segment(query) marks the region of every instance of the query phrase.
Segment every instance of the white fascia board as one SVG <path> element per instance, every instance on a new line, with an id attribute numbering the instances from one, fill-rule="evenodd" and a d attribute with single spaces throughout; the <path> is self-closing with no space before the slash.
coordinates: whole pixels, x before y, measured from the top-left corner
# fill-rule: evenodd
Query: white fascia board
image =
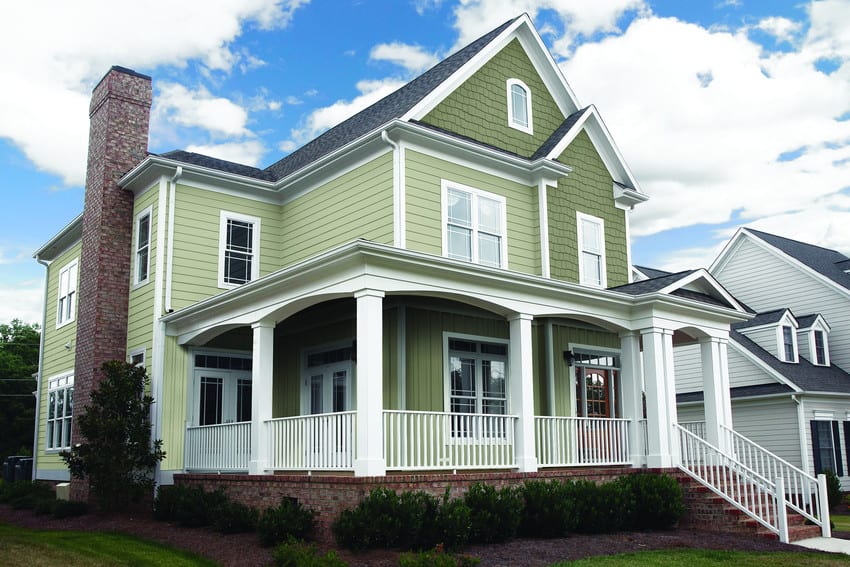
<path id="1" fill-rule="evenodd" d="M 50 262 L 68 249 L 81 239 L 83 214 L 80 214 L 53 236 L 33 254 L 33 258 L 39 261 Z"/>
<path id="2" fill-rule="evenodd" d="M 734 250 L 738 248 L 743 237 L 744 237 L 745 229 L 741 226 L 728 241 L 715 259 L 709 267 L 708 270 L 711 274 L 715 274 L 723 268 L 728 260 L 732 257 Z"/>
<path id="3" fill-rule="evenodd" d="M 803 390 L 767 364 L 761 359 L 735 340 L 734 338 L 730 337 L 728 344 L 732 348 L 738 353 L 756 366 L 761 370 L 776 380 L 776 381 L 789 387 L 795 392 L 802 392 Z"/>
<path id="4" fill-rule="evenodd" d="M 273 183 L 180 161 L 156 156 L 148 156 L 134 168 L 118 181 L 119 186 L 134 193 L 145 190 L 162 176 L 173 176 L 178 167 L 182 167 L 183 173 L 180 180 L 193 180 L 213 186 L 234 190 L 241 194 L 248 194 L 261 198 L 274 198 L 275 184 Z"/>
<path id="5" fill-rule="evenodd" d="M 590 105 L 576 122 L 550 152 L 547 157 L 554 160 L 564 152 L 582 130 L 586 131 L 606 167 L 614 180 L 633 188 L 639 195 L 643 195 L 637 180 L 626 163 L 614 140 L 597 109 L 594 105 Z"/>
<path id="6" fill-rule="evenodd" d="M 831 331 L 831 328 L 826 320 L 821 313 L 815 314 L 815 318 L 809 326 L 804 328 L 802 327 L 798 327 L 798 330 L 819 330 L 828 333 Z"/>
<path id="7" fill-rule="evenodd" d="M 715 278 L 704 269 L 700 268 L 666 287 L 660 290 L 659 293 L 671 294 L 674 291 L 684 288 L 688 285 L 700 280 L 712 290 L 733 306 L 738 311 L 744 313 L 748 313 L 746 309 L 727 291 L 719 284 Z"/>
<path id="8" fill-rule="evenodd" d="M 578 101 L 533 25 L 526 13 L 519 17 L 499 35 L 406 113 L 401 117 L 403 121 L 420 120 L 477 71 L 495 55 L 516 38 L 520 41 L 535 68 L 564 116 L 568 116 L 579 109 Z"/>

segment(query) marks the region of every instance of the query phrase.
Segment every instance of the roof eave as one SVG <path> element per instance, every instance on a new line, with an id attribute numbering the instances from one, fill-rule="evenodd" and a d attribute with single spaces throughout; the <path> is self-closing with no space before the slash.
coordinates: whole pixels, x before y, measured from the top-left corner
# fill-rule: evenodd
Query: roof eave
<path id="1" fill-rule="evenodd" d="M 51 261 L 81 238 L 82 230 L 82 223 L 83 215 L 80 214 L 75 218 L 37 250 L 33 253 L 33 258 L 40 262 L 47 262 Z M 58 252 L 48 253 L 52 250 L 56 250 Z"/>

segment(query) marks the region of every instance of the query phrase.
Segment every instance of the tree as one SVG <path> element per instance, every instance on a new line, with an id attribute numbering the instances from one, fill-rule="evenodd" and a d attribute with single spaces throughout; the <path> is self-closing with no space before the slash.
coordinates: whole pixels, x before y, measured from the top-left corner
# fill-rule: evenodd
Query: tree
<path id="1" fill-rule="evenodd" d="M 36 389 L 36 381 L 33 375 L 37 372 L 40 341 L 40 333 L 38 324 L 25 324 L 16 319 L 9 324 L 0 324 L 0 432 L 0 461 L 4 460 L 6 456 L 16 454 L 30 454 L 32 450 L 36 400 L 33 393 Z"/>
<path id="2" fill-rule="evenodd" d="M 75 419 L 84 442 L 61 454 L 74 478 L 88 479 L 90 490 L 100 508 L 106 512 L 114 512 L 152 492 L 153 485 L 153 468 L 165 457 L 161 440 L 151 441 L 151 407 L 154 402 L 153 398 L 145 394 L 145 388 L 149 381 L 144 368 L 120 361 L 108 361 L 102 367 L 104 378 L 91 394 L 90 402 Z"/>

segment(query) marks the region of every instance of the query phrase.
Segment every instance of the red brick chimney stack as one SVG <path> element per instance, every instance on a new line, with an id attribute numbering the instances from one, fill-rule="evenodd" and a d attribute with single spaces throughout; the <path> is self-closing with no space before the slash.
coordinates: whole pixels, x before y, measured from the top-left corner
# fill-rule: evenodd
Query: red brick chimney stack
<path id="1" fill-rule="evenodd" d="M 117 181 L 147 155 L 150 110 L 152 102 L 151 77 L 114 65 L 93 90 L 90 106 L 90 128 L 78 293 L 77 331 L 75 350 L 74 412 L 78 413 L 88 404 L 91 392 L 101 378 L 100 366 L 106 361 L 126 358 L 128 296 L 130 283 L 133 218 L 133 194 L 118 187 Z M 81 442 L 75 420 L 72 432 L 72 444 Z M 86 488 L 73 483 L 72 487 L 78 496 L 84 496 Z"/>

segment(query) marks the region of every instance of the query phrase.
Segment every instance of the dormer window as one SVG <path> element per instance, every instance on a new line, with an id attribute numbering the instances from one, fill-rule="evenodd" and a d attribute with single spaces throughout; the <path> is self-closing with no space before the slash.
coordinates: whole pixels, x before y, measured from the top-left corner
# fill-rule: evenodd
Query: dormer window
<path id="1" fill-rule="evenodd" d="M 533 134 L 532 109 L 531 92 L 527 85 L 518 79 L 510 79 L 507 81 L 508 125 L 512 128 L 517 129 L 529 134 Z"/>
<path id="2" fill-rule="evenodd" d="M 784 362 L 797 362 L 796 353 L 796 343 L 794 329 L 790 326 L 783 326 L 782 329 Z"/>
<path id="3" fill-rule="evenodd" d="M 815 364 L 823 366 L 828 365 L 828 359 L 826 341 L 824 332 L 820 330 L 813 331 L 814 349 L 815 354 L 814 359 Z"/>

